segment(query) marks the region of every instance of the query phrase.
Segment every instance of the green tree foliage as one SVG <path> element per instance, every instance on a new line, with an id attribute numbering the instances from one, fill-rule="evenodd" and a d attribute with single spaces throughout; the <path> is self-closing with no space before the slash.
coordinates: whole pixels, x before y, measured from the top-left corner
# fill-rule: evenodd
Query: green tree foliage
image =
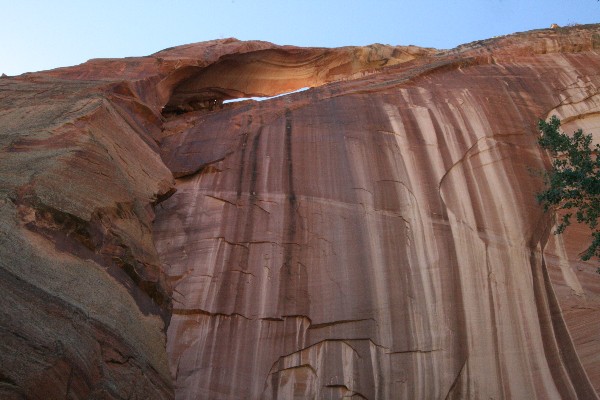
<path id="1" fill-rule="evenodd" d="M 594 256 L 600 256 L 600 228 L 597 221 L 600 216 L 600 160 L 598 156 L 600 149 L 600 144 L 592 145 L 592 135 L 583 133 L 581 129 L 570 136 L 560 131 L 560 120 L 554 115 L 548 122 L 540 120 L 537 126 L 542 135 L 539 139 L 539 145 L 550 152 L 552 159 L 552 169 L 545 174 L 546 188 L 537 195 L 537 201 L 543 205 L 545 211 L 566 210 L 557 227 L 555 234 L 560 234 L 570 225 L 572 216 L 576 217 L 577 222 L 585 224 L 591 229 L 591 243 L 582 256 L 582 260 L 588 260 Z"/>

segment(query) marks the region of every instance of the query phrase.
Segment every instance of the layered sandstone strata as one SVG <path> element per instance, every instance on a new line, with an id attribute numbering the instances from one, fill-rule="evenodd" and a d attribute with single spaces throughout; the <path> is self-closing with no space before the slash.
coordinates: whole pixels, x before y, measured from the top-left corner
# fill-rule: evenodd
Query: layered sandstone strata
<path id="1" fill-rule="evenodd" d="M 600 387 L 600 280 L 593 265 L 576 260 L 586 241 L 585 228 L 577 227 L 564 236 L 551 235 L 553 219 L 534 202 L 548 158 L 536 145 L 536 120 L 555 114 L 565 121 L 564 130 L 600 128 L 600 26 L 581 26 L 568 29 L 540 30 L 474 43 L 448 51 L 376 45 L 361 48 L 307 49 L 229 39 L 171 48 L 148 57 L 92 61 L 75 67 L 0 79 L 0 205 L 0 272 L 4 295 L 0 299 L 0 394 L 28 398 L 227 398 L 596 398 Z M 310 89 L 264 101 L 225 102 L 231 99 L 282 94 L 306 87 Z"/>

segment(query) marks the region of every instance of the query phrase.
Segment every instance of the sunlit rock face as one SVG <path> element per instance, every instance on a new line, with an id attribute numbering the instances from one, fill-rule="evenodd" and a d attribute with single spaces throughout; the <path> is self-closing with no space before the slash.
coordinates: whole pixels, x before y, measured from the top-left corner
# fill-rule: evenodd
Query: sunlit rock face
<path id="1" fill-rule="evenodd" d="M 577 249 L 548 256 L 544 250 L 564 241 L 550 234 L 552 221 L 534 201 L 545 159 L 536 146 L 536 120 L 555 113 L 566 119 L 597 113 L 600 58 L 592 42 L 597 28 L 562 33 L 543 31 L 494 40 L 384 68 L 366 75 L 259 103 L 250 102 L 207 112 L 193 112 L 168 120 L 161 148 L 163 159 L 177 178 L 177 193 L 158 207 L 154 236 L 174 289 L 168 349 L 179 398 L 338 398 L 346 396 L 373 398 L 595 398 L 592 382 L 598 384 L 598 357 L 590 351 L 578 355 L 574 345 L 597 349 L 600 332 L 596 321 L 561 315 L 561 302 L 598 310 L 598 279 L 590 265 L 578 264 L 582 270 L 573 269 Z M 285 66 L 259 77 L 252 61 L 235 72 L 238 80 L 251 76 L 248 87 L 285 76 Z M 585 277 L 597 285 L 583 289 L 578 279 Z M 551 282 L 569 287 L 558 294 Z M 208 73 L 187 82 L 203 82 Z M 296 86 L 311 86 L 309 78 Z M 255 88 L 251 94 L 270 94 Z"/>
<path id="2" fill-rule="evenodd" d="M 535 203 L 535 193 L 542 188 L 540 173 L 550 162 L 537 146 L 536 120 L 557 114 L 568 131 L 600 127 L 600 27 L 596 25 L 522 33 L 470 44 L 449 51 L 380 45 L 334 49 L 302 48 L 228 39 L 171 48 L 148 57 L 92 61 L 75 67 L 0 79 L 0 273 L 4 296 L 0 296 L 0 394 L 8 398 L 84 398 L 271 399 L 306 398 L 429 399 L 534 398 L 594 399 L 600 389 L 600 282 L 595 265 L 577 260 L 589 235 L 583 227 L 574 227 L 564 236 L 553 236 L 553 218 Z M 278 95 L 307 87 L 302 91 L 262 101 L 222 102 L 238 98 Z"/>

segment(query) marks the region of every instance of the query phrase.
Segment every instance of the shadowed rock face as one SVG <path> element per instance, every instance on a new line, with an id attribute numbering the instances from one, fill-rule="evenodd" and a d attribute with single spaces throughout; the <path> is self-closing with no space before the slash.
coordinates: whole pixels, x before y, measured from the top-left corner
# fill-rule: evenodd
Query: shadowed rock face
<path id="1" fill-rule="evenodd" d="M 0 286 L 0 395 L 9 398 L 267 398 L 596 398 L 600 387 L 600 280 L 594 265 L 576 260 L 586 245 L 587 231 L 576 226 L 565 236 L 552 236 L 553 218 L 541 212 L 534 195 L 542 187 L 538 173 L 549 161 L 536 145 L 536 120 L 555 114 L 565 121 L 565 131 L 600 127 L 600 26 L 582 26 L 569 29 L 541 30 L 474 43 L 448 51 L 376 45 L 361 48 L 307 49 L 230 39 L 171 48 L 148 57 L 90 61 L 79 66 L 0 79 Z M 305 87 L 311 89 L 261 102 L 221 103 L 227 99 L 275 95 Z"/>

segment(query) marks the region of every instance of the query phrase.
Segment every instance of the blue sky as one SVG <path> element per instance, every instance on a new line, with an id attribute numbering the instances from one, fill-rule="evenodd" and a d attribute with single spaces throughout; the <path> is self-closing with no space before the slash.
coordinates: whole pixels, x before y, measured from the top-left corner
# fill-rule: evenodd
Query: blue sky
<path id="1" fill-rule="evenodd" d="M 136 56 L 147 55 L 167 47 L 219 38 L 234 37 L 244 40 L 259 39 L 281 44 L 331 47 L 377 43 L 445 48 L 451 48 L 463 43 L 526 30 L 549 27 L 552 22 L 563 26 L 572 23 L 600 23 L 600 3 L 596 0 L 559 0 L 539 1 L 517 0 L 453 0 L 439 1 L 417 0 L 408 1 L 376 0 L 369 1 L 307 0 L 300 1 L 228 0 L 197 1 L 187 0 L 119 0 L 71 0 L 0 0 L 0 72 L 10 75 L 77 64 L 92 58 Z"/>

